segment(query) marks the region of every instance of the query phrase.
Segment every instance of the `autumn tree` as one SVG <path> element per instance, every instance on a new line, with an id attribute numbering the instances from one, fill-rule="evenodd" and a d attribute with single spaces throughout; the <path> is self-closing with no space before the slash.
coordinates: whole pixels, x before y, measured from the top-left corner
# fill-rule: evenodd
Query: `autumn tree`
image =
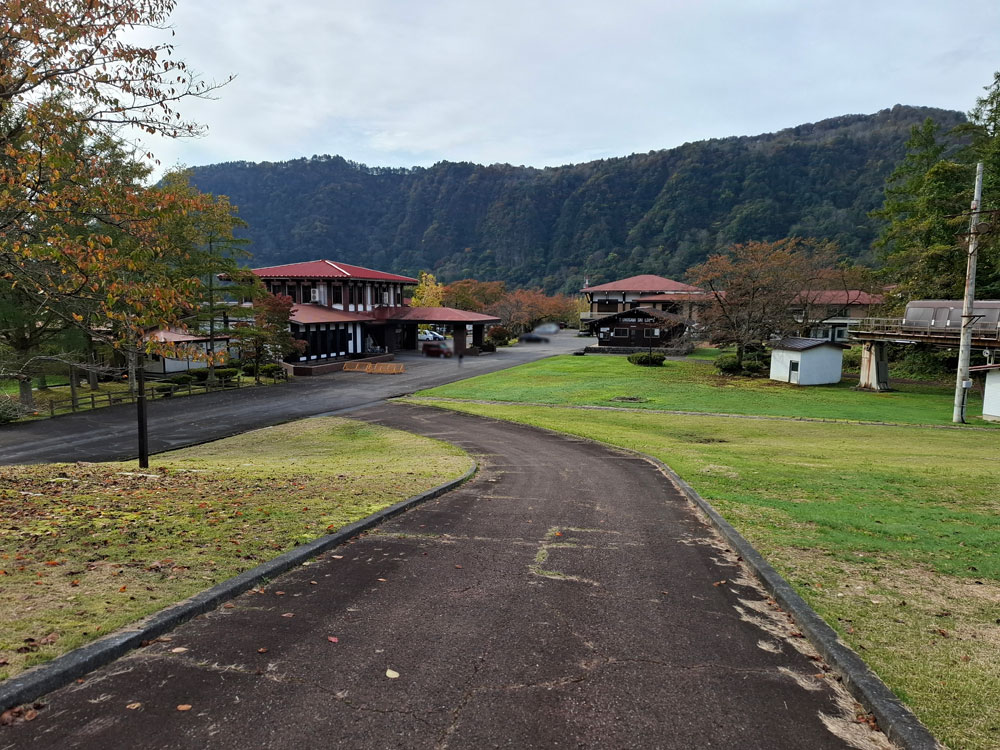
<path id="1" fill-rule="evenodd" d="M 289 329 L 289 320 L 294 303 L 291 297 L 287 295 L 264 294 L 254 301 L 252 324 L 235 325 L 233 332 L 233 343 L 237 346 L 244 361 L 253 363 L 255 382 L 260 383 L 260 370 L 262 365 L 280 359 L 289 354 L 306 351 L 306 342 L 294 338 Z"/>
<path id="2" fill-rule="evenodd" d="M 806 239 L 789 238 L 772 242 L 750 242 L 731 246 L 723 253 L 711 255 L 705 262 L 690 269 L 690 282 L 712 293 L 701 314 L 700 321 L 715 343 L 736 346 L 737 363 L 741 366 L 747 349 L 762 344 L 771 337 L 795 333 L 801 324 L 794 312 L 803 292 L 819 288 L 828 276 L 835 259 L 833 248 L 828 244 Z"/>
<path id="3" fill-rule="evenodd" d="M 444 306 L 476 312 L 480 312 L 497 302 L 506 294 L 506 284 L 502 281 L 483 282 L 473 279 L 464 279 L 444 285 L 442 302 Z"/>
<path id="4" fill-rule="evenodd" d="M 444 285 L 437 281 L 436 277 L 432 273 L 421 271 L 419 275 L 419 281 L 415 288 L 412 295 L 412 306 L 417 307 L 441 307 L 444 293 Z"/>
<path id="5" fill-rule="evenodd" d="M 10 0 L 0 18 L 0 276 L 46 310 L 73 324 L 99 331 L 114 346 L 133 350 L 148 323 L 170 324 L 183 313 L 197 281 L 177 271 L 174 250 L 162 230 L 164 216 L 197 210 L 200 199 L 145 187 L 148 170 L 123 138 L 140 133 L 176 137 L 198 134 L 201 128 L 179 116 L 174 107 L 183 98 L 208 96 L 214 87 L 192 76 L 184 62 L 173 59 L 171 45 L 134 43 L 138 30 L 163 29 L 175 2 L 168 0 Z M 139 394 L 140 425 L 145 403 Z M 140 437 L 140 464 L 144 465 L 143 441 Z M 91 316 L 74 308 L 85 305 Z"/>

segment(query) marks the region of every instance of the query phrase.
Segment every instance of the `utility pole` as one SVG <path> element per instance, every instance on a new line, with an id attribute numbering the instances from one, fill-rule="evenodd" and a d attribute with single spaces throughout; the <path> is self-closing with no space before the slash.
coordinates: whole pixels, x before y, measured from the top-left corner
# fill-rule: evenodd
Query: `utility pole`
<path id="1" fill-rule="evenodd" d="M 983 175 L 983 162 L 977 164 L 974 196 L 971 205 L 971 216 L 967 256 L 967 271 L 963 306 L 961 334 L 953 414 L 953 423 L 965 423 L 965 409 L 968 391 L 972 385 L 969 374 L 973 322 L 979 317 L 973 314 L 977 262 L 978 240 L 978 227 L 982 193 Z"/>

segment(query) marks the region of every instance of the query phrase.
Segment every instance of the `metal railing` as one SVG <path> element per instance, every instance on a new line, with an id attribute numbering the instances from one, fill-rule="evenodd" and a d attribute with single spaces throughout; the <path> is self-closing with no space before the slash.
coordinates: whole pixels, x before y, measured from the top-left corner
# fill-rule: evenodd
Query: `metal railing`
<path id="1" fill-rule="evenodd" d="M 866 318 L 857 320 L 856 324 L 850 326 L 851 336 L 860 333 L 872 333 L 896 335 L 903 337 L 909 336 L 938 337 L 954 337 L 958 339 L 961 333 L 961 325 L 936 324 L 932 321 L 913 321 L 902 318 Z M 971 325 L 973 337 L 980 340 L 993 340 L 1000 341 L 1000 325 L 988 322 L 978 321 Z"/>

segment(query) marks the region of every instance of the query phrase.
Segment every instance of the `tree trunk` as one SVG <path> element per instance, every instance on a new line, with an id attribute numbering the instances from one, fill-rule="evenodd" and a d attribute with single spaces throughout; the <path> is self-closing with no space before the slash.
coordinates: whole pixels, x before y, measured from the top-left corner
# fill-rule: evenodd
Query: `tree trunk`
<path id="1" fill-rule="evenodd" d="M 38 390 L 48 390 L 47 378 L 45 373 L 41 373 L 37 376 L 38 382 Z"/>
<path id="2" fill-rule="evenodd" d="M 30 377 L 26 376 L 18 376 L 19 392 L 19 400 L 22 406 L 28 409 L 35 410 L 35 405 L 32 389 L 32 382 Z"/>
<path id="3" fill-rule="evenodd" d="M 738 343 L 736 349 L 736 353 L 737 363 L 741 369 L 742 369 L 745 352 L 745 348 L 743 343 Z"/>
<path id="4" fill-rule="evenodd" d="M 73 365 L 69 365 L 69 381 L 71 401 L 71 407 L 74 412 L 79 408 L 77 375 L 76 370 Z"/>
<path id="5" fill-rule="evenodd" d="M 127 355 L 128 363 L 128 386 L 130 394 L 135 395 L 136 393 L 135 381 L 136 373 L 136 360 L 137 356 L 134 352 Z"/>
<path id="6" fill-rule="evenodd" d="M 90 389 L 94 391 L 99 389 L 99 385 L 97 369 L 97 358 L 93 338 L 88 336 L 88 343 L 89 361 L 91 366 L 88 371 L 88 380 Z"/>

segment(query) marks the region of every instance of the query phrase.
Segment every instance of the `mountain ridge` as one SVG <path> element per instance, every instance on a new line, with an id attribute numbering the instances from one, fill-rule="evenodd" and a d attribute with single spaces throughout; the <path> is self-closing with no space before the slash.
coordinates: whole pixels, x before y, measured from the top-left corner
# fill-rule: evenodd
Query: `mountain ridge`
<path id="1" fill-rule="evenodd" d="M 737 136 L 686 143 L 677 147 L 554 167 L 533 167 L 441 161 L 429 167 L 397 168 L 371 167 L 336 156 L 316 156 L 281 162 L 230 162 L 192 168 L 192 184 L 207 192 L 228 195 L 249 225 L 242 235 L 250 239 L 254 265 L 272 265 L 324 257 L 409 275 L 429 269 L 446 281 L 469 277 L 565 292 L 577 291 L 588 277 L 592 284 L 646 272 L 678 278 L 709 253 L 734 242 L 777 239 L 795 234 L 837 241 L 846 256 L 866 261 L 879 226 L 867 214 L 881 205 L 883 182 L 903 157 L 910 128 L 930 117 L 948 129 L 965 120 L 962 112 L 898 105 L 871 115 L 843 115 L 755 136 Z"/>

